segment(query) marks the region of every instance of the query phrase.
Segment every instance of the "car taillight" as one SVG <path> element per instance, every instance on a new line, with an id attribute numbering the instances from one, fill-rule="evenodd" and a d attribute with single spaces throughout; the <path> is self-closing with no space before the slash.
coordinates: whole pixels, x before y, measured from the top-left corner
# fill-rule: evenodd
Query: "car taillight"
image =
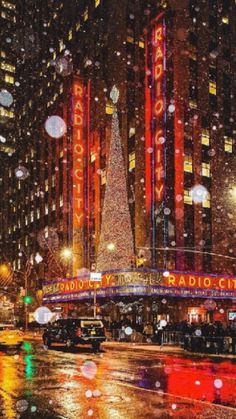
<path id="1" fill-rule="evenodd" d="M 78 328 L 76 331 L 76 336 L 79 337 L 81 336 L 81 328 Z"/>

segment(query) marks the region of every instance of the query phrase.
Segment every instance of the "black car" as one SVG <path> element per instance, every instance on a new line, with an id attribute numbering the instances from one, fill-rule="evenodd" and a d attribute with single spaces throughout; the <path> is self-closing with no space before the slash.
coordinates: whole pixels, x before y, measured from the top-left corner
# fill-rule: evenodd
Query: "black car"
<path id="1" fill-rule="evenodd" d="M 97 319 L 85 318 L 69 318 L 67 319 L 60 319 L 48 325 L 43 334 L 43 339 L 44 345 L 50 348 L 53 343 L 64 343 L 68 349 L 78 344 L 91 344 L 94 350 L 100 350 L 100 344 L 106 340 L 104 330 L 104 326 L 101 320 Z"/>

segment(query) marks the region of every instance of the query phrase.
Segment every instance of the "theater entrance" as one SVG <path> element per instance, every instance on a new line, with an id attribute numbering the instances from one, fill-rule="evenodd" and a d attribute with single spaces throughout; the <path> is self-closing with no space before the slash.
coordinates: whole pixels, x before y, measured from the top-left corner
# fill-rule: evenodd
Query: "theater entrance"
<path id="1" fill-rule="evenodd" d="M 199 307 L 188 307 L 188 322 L 191 323 L 199 323 L 207 321 L 207 311 L 205 308 Z"/>

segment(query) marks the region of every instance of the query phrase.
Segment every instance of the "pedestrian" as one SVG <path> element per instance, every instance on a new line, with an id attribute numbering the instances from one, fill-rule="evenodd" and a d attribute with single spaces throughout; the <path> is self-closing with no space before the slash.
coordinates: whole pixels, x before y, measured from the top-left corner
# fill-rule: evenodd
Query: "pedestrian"
<path id="1" fill-rule="evenodd" d="M 152 336 L 153 336 L 153 325 L 152 327 L 151 323 L 147 323 L 144 328 L 143 331 L 143 333 L 147 341 L 150 341 Z"/>

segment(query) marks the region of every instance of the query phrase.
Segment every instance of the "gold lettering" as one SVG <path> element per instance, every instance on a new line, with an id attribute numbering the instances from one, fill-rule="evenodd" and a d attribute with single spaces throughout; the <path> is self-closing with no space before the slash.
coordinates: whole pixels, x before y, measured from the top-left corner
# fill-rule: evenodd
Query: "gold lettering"
<path id="1" fill-rule="evenodd" d="M 170 285 L 175 285 L 175 283 L 176 279 L 174 275 L 169 275 L 168 279 L 167 277 L 168 283 Z"/>
<path id="2" fill-rule="evenodd" d="M 211 279 L 209 278 L 204 278 L 204 282 L 203 280 L 204 284 L 205 287 L 210 287 L 211 285 Z"/>
<path id="3" fill-rule="evenodd" d="M 186 284 L 184 276 L 180 276 L 179 282 L 179 286 L 183 286 L 181 285 L 186 286 Z"/>
<path id="4" fill-rule="evenodd" d="M 163 64 L 156 64 L 154 68 L 154 79 L 157 80 L 162 76 L 163 72 Z"/>
<path id="5" fill-rule="evenodd" d="M 74 95 L 77 96 L 82 97 L 83 95 L 83 89 L 82 85 L 78 84 L 74 84 Z"/>
<path id="6" fill-rule="evenodd" d="M 157 197 L 157 199 L 160 200 L 162 195 L 164 185 L 163 187 L 163 184 L 158 188 L 156 185 L 155 190 Z"/>
<path id="7" fill-rule="evenodd" d="M 73 140 L 76 141 L 80 142 L 82 140 L 83 132 L 82 128 L 76 127 L 73 132 Z"/>
<path id="8" fill-rule="evenodd" d="M 195 286 L 196 284 L 196 278 L 195 278 L 191 276 L 189 278 L 189 285 L 191 286 Z"/>
<path id="9" fill-rule="evenodd" d="M 154 38 L 155 42 L 160 41 L 163 39 L 163 29 L 160 25 L 157 29 L 156 27 L 155 33 L 155 35 Z"/>
<path id="10" fill-rule="evenodd" d="M 77 143 L 77 144 L 74 145 L 74 152 L 78 154 L 83 154 L 84 150 L 84 149 L 82 145 Z"/>
<path id="11" fill-rule="evenodd" d="M 77 223 L 80 224 L 80 222 L 81 222 L 83 218 L 83 214 L 79 214 L 75 213 L 74 215 L 76 220 L 77 220 Z"/>
<path id="12" fill-rule="evenodd" d="M 155 54 L 155 61 L 159 60 L 157 59 L 162 59 L 163 57 L 163 52 L 161 47 L 159 45 L 156 49 Z"/>
<path id="13" fill-rule="evenodd" d="M 156 95 L 156 97 L 160 97 L 161 95 L 161 84 L 159 80 L 155 85 Z"/>
<path id="14" fill-rule="evenodd" d="M 160 129 L 156 131 L 154 139 L 155 138 L 155 140 L 154 140 L 156 145 L 159 145 L 160 143 L 160 138 L 161 138 L 163 134 L 163 130 L 161 129 Z"/>
<path id="15" fill-rule="evenodd" d="M 225 279 L 223 278 L 222 277 L 219 281 L 219 287 L 221 288 L 225 288 Z"/>
<path id="16" fill-rule="evenodd" d="M 82 116 L 78 114 L 74 114 L 74 125 L 78 125 L 79 126 L 83 125 L 83 120 Z"/>
<path id="17" fill-rule="evenodd" d="M 162 113 L 164 108 L 163 104 L 163 100 L 162 99 L 158 99 L 156 102 L 154 107 L 155 115 L 158 116 Z"/>
<path id="18" fill-rule="evenodd" d="M 155 169 L 155 172 L 157 176 L 155 177 L 157 177 L 157 181 L 160 181 L 161 180 L 161 176 L 163 169 L 163 167 L 159 167 Z"/>
<path id="19" fill-rule="evenodd" d="M 75 102 L 75 110 L 79 110 L 82 114 L 83 113 L 83 109 L 82 102 L 78 100 L 78 101 Z"/>

